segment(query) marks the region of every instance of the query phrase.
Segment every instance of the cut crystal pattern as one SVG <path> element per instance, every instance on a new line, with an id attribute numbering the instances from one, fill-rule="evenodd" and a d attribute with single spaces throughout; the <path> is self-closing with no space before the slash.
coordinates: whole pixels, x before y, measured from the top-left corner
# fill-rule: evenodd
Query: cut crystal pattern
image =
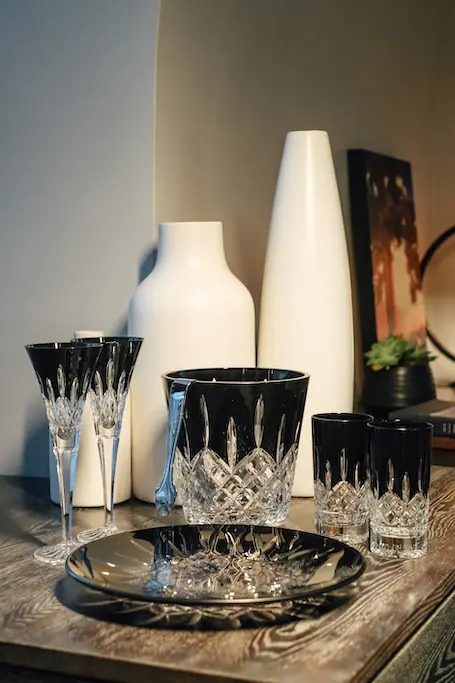
<path id="1" fill-rule="evenodd" d="M 367 467 L 366 473 L 366 477 L 365 484 L 367 501 L 368 509 L 371 510 L 373 504 L 375 499 L 371 483 L 371 474 L 369 469 Z"/>
<path id="2" fill-rule="evenodd" d="M 292 590 L 308 582 L 314 572 L 314 568 L 307 570 L 304 564 L 289 562 L 285 560 L 272 562 L 245 554 L 237 554 L 233 548 L 229 554 L 223 555 L 215 551 L 203 550 L 186 557 L 163 558 L 154 562 L 148 587 L 153 594 L 160 590 L 163 595 L 174 596 L 183 594 L 187 598 L 212 595 L 227 599 L 231 598 L 258 598 L 258 583 L 263 591 L 266 586 L 270 596 L 280 595 L 286 587 Z"/>
<path id="3" fill-rule="evenodd" d="M 188 509 L 190 521 L 210 521 L 214 523 L 223 523 L 234 519 L 238 521 L 262 519 L 269 509 L 272 517 L 287 514 L 287 509 L 280 512 L 280 507 L 288 505 L 295 467 L 297 448 L 294 444 L 279 465 L 264 449 L 257 448 L 233 466 L 227 463 L 209 448 L 201 450 L 191 462 L 179 453 L 179 491 L 182 497 L 183 506 Z M 198 514 L 194 515 L 196 509 Z"/>
<path id="4" fill-rule="evenodd" d="M 323 516 L 325 524 L 349 525 L 350 524 L 361 524 L 368 519 L 368 490 L 364 483 L 358 491 L 349 482 L 343 481 L 338 482 L 332 490 L 328 490 L 320 480 L 316 480 L 315 485 L 315 506 L 317 509 L 317 514 Z"/>
<path id="5" fill-rule="evenodd" d="M 280 464 L 283 458 L 284 454 L 285 447 L 284 442 L 284 438 L 286 419 L 284 413 L 281 418 L 277 441 L 276 458 L 277 464 Z"/>
<path id="6" fill-rule="evenodd" d="M 418 492 L 410 499 L 411 488 L 409 474 L 405 471 L 401 484 L 401 497 L 394 491 L 395 483 L 395 474 L 393 464 L 389 459 L 387 470 L 387 490 L 380 498 L 376 487 L 371 508 L 371 523 L 378 534 L 405 538 L 424 534 L 428 522 L 429 498 L 422 493 L 421 460 L 419 465 Z"/>
<path id="7" fill-rule="evenodd" d="M 232 416 L 228 421 L 226 437 L 226 450 L 227 462 L 217 453 L 209 447 L 209 422 L 206 402 L 202 396 L 201 411 L 204 429 L 203 447 L 191 460 L 188 453 L 178 453 L 178 486 L 186 518 L 193 523 L 227 523 L 231 521 L 253 523 L 266 520 L 271 523 L 285 519 L 288 511 L 298 449 L 295 442 L 284 455 L 284 443 L 285 415 L 281 418 L 277 441 L 276 461 L 261 445 L 263 437 L 264 399 L 260 396 L 256 405 L 253 428 L 255 448 L 243 457 L 238 452 L 237 427 Z"/>
<path id="8" fill-rule="evenodd" d="M 343 567 L 342 559 L 345 551 L 334 547 L 318 551 L 314 548 L 302 547 L 299 532 L 295 532 L 295 541 L 284 541 L 283 532 L 278 528 L 274 529 L 275 534 L 264 538 L 252 531 L 238 534 L 222 528 L 211 527 L 211 533 L 199 532 L 200 549 L 186 551 L 167 538 L 160 550 L 156 546 L 152 564 L 132 567 L 129 572 L 129 583 L 134 585 L 139 582 L 147 593 L 156 596 L 201 600 L 213 599 L 232 600 L 286 595 L 300 589 L 308 583 L 317 584 L 320 580 L 329 581 L 351 573 L 351 567 Z"/>
<path id="9" fill-rule="evenodd" d="M 69 399 L 66 395 L 66 388 L 67 382 L 63 368 L 60 364 L 57 370 L 57 378 L 58 396 L 56 397 L 52 383 L 48 377 L 46 380 L 46 390 L 43 396 L 47 416 L 51 432 L 54 436 L 63 441 L 71 440 L 76 432 L 80 431 L 89 377 L 89 372 L 84 377 L 82 389 L 80 390 L 77 376 L 73 381 L 69 393 Z"/>
<path id="10" fill-rule="evenodd" d="M 325 467 L 324 483 L 319 478 L 315 481 L 314 486 L 316 517 L 324 526 L 338 526 L 361 525 L 368 521 L 369 511 L 369 486 L 368 481 L 360 482 L 360 463 L 356 463 L 354 470 L 354 485 L 347 480 L 348 474 L 348 469 L 345 449 L 340 452 L 340 473 L 341 479 L 333 487 L 333 477 L 331 463 L 327 461 Z"/>
<path id="11" fill-rule="evenodd" d="M 388 490 L 376 501 L 372 511 L 371 522 L 377 532 L 383 534 L 406 536 L 416 534 L 423 533 L 428 521 L 429 500 L 421 492 L 417 492 L 411 500 L 407 501 L 399 497 L 395 492 Z"/>
<path id="12" fill-rule="evenodd" d="M 329 595 L 309 597 L 304 600 L 284 600 L 273 603 L 226 605 L 216 607 L 201 605 L 186 605 L 129 601 L 111 596 L 107 597 L 94 591 L 89 594 L 85 593 L 84 614 L 99 618 L 101 607 L 104 618 L 109 613 L 109 621 L 123 623 L 127 613 L 128 624 L 151 628 L 196 629 L 198 628 L 215 631 L 237 630 L 246 627 L 261 627 L 277 625 L 295 621 L 314 620 L 334 610 L 339 605 L 347 601 L 350 594 L 347 589 L 334 598 Z"/>
<path id="13" fill-rule="evenodd" d="M 215 605 L 227 607 L 238 601 L 251 606 L 265 600 L 282 604 L 283 600 L 305 599 L 322 591 L 329 592 L 357 579 L 363 573 L 364 563 L 358 551 L 331 540 L 291 529 L 252 525 L 204 526 L 177 526 L 148 529 L 112 536 L 102 544 L 90 544 L 72 554 L 68 567 L 70 575 L 97 590 L 112 590 L 125 598 L 172 604 L 188 602 L 197 607 Z"/>
<path id="14" fill-rule="evenodd" d="M 92 407 L 94 417 L 95 427 L 100 426 L 107 430 L 112 429 L 121 423 L 127 395 L 126 379 L 126 375 L 125 371 L 122 372 L 119 379 L 117 391 L 113 388 L 115 377 L 115 366 L 113 360 L 109 359 L 106 368 L 106 387 L 103 386 L 103 381 L 100 372 L 97 370 L 94 375 L 93 386 L 90 391 Z"/>
<path id="15" fill-rule="evenodd" d="M 370 548 L 373 553 L 383 557 L 410 559 L 420 557 L 427 552 L 428 542 L 428 531 L 429 499 L 428 492 L 424 493 L 422 486 L 423 460 L 419 458 L 419 464 L 415 463 L 417 478 L 417 490 L 412 491 L 409 472 L 403 472 L 394 466 L 392 459 L 387 461 L 386 481 L 378 482 L 380 473 L 376 472 L 374 488 L 372 492 L 370 523 Z"/>

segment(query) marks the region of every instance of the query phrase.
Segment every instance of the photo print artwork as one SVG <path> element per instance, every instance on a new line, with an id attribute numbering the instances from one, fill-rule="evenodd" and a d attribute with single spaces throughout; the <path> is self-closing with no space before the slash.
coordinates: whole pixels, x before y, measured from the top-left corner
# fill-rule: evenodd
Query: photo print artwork
<path id="1" fill-rule="evenodd" d="M 348 150 L 349 182 L 353 239 L 356 263 L 363 346 L 364 351 L 368 350 L 373 342 L 385 339 L 391 334 L 402 335 L 408 340 L 423 344 L 426 340 L 426 326 L 411 170 L 409 162 L 361 149 Z"/>

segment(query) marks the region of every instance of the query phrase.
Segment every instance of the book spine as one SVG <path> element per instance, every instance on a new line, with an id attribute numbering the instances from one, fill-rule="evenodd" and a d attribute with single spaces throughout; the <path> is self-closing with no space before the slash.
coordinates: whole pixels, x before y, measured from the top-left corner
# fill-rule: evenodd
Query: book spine
<path id="1" fill-rule="evenodd" d="M 425 421 L 431 423 L 433 426 L 433 436 L 452 439 L 455 439 L 455 418 L 448 419 L 437 415 L 425 413 L 414 413 L 406 410 L 401 410 L 397 411 L 394 411 L 389 414 L 389 419 L 396 419 L 420 421 Z"/>
<path id="2" fill-rule="evenodd" d="M 440 418 L 436 420 L 432 417 L 429 421 L 433 424 L 434 430 L 434 437 L 455 438 L 455 421 L 445 421 L 444 419 Z"/>

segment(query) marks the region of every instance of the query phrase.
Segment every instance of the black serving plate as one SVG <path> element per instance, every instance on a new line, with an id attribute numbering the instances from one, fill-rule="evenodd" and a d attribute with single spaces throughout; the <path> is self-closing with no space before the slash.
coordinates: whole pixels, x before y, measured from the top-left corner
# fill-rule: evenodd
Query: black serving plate
<path id="1" fill-rule="evenodd" d="M 200 605 L 185 605 L 138 601 L 118 597 L 94 590 L 68 577 L 58 583 L 56 589 L 56 596 L 66 607 L 80 614 L 105 622 L 144 628 L 156 629 L 225 630 L 262 627 L 283 624 L 293 621 L 315 620 L 345 605 L 357 596 L 357 587 L 353 584 L 336 591 L 300 600 L 292 600 L 268 603 L 214 606 Z"/>
<path id="2" fill-rule="evenodd" d="M 119 597 L 137 601 L 186 606 L 247 606 L 301 600 L 334 591 L 357 580 L 364 572 L 365 561 L 357 550 L 339 541 L 319 535 L 285 528 L 242 525 L 178 525 L 152 528 L 112 535 L 76 549 L 67 560 L 66 567 L 70 576 L 89 587 Z"/>

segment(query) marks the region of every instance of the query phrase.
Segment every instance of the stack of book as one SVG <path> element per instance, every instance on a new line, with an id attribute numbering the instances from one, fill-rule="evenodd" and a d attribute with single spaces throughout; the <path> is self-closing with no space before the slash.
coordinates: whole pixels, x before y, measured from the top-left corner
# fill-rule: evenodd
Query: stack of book
<path id="1" fill-rule="evenodd" d="M 426 421 L 431 423 L 434 429 L 433 438 L 433 447 L 441 449 L 455 450 L 455 403 L 453 402 L 435 399 L 430 401 L 402 409 L 391 412 L 389 417 L 393 419 L 408 419 L 418 421 Z"/>

